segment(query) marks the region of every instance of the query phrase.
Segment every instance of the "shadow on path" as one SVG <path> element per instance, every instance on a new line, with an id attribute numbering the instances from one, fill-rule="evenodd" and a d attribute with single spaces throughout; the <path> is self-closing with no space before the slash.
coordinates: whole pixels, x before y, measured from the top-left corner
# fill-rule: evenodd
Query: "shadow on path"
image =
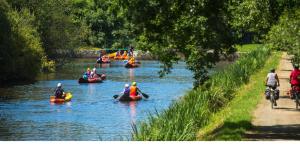
<path id="1" fill-rule="evenodd" d="M 255 126 L 247 133 L 243 136 L 248 140 L 300 140 L 300 124 L 296 124 L 294 125 L 283 125 L 265 126 Z"/>

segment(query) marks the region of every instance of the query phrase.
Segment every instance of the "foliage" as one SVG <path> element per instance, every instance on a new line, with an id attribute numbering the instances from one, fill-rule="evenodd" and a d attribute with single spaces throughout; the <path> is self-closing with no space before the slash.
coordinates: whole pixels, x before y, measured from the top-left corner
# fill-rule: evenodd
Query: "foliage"
<path id="1" fill-rule="evenodd" d="M 289 54 L 294 55 L 293 59 L 293 63 L 300 63 L 300 9 L 296 9 L 294 10 L 290 10 L 285 12 L 280 18 L 280 20 L 278 24 L 273 26 L 268 34 L 266 42 L 267 42 L 269 47 L 276 50 L 284 50 L 288 52 Z"/>
<path id="2" fill-rule="evenodd" d="M 41 57 L 45 54 L 41 45 L 41 40 L 38 33 L 36 27 L 32 24 L 35 20 L 35 16 L 30 13 L 28 9 L 23 9 L 18 11 L 11 9 L 6 1 L 2 0 L 0 2 L 0 61 L 1 65 L 0 68 L 1 72 L 0 79 L 0 83 L 4 83 L 13 80 L 17 81 L 22 80 L 31 80 L 35 78 L 36 74 L 40 71 L 41 63 Z"/>
<path id="3" fill-rule="evenodd" d="M 12 7 L 20 10 L 25 8 L 30 10 L 30 12 L 36 16 L 36 21 L 35 19 L 34 25 L 36 26 L 41 38 L 43 48 L 44 48 L 46 53 L 50 59 L 54 59 L 55 60 L 61 57 L 63 57 L 67 54 L 72 53 L 73 49 L 79 46 L 83 38 L 86 38 L 88 32 L 86 28 L 85 24 L 78 24 L 80 23 L 75 24 L 71 10 L 72 9 L 70 0 L 63 0 L 65 1 L 57 0 L 10 0 Z"/>
<path id="4" fill-rule="evenodd" d="M 146 1 L 140 0 L 136 0 L 132 1 L 120 1 L 121 6 L 127 11 L 126 15 L 131 22 L 135 25 L 135 31 L 138 35 L 137 40 L 138 49 L 149 50 L 156 54 L 163 63 L 161 75 L 171 72 L 172 64 L 178 61 L 181 54 L 183 54 L 188 63 L 188 68 L 194 72 L 196 81 L 195 86 L 201 84 L 208 78 L 207 73 L 207 69 L 212 67 L 218 60 L 220 54 L 227 52 L 233 52 L 232 43 L 233 45 L 233 40 L 230 28 L 226 17 L 227 12 L 225 11 L 226 4 L 224 0 L 217 3 L 213 1 L 207 1 L 201 0 L 184 2 L 176 0 L 167 1 L 153 0 Z"/>
<path id="5" fill-rule="evenodd" d="M 188 93 L 179 101 L 170 106 L 169 109 L 155 115 L 156 116 L 150 115 L 148 122 L 142 122 L 137 129 L 135 126 L 133 136 L 134 140 L 195 140 L 197 129 L 207 124 L 211 115 L 217 112 L 232 100 L 235 96 L 240 86 L 248 82 L 251 75 L 264 66 L 266 60 L 270 55 L 270 51 L 264 48 L 265 49 L 258 49 L 249 53 L 242 57 L 235 63 L 224 70 L 215 74 L 204 84 L 196 89 L 193 90 Z"/>
<path id="6" fill-rule="evenodd" d="M 264 97 L 261 93 L 264 93 L 265 88 L 264 81 L 267 73 L 269 72 L 270 68 L 277 68 L 278 65 L 281 58 L 281 52 L 277 53 L 272 53 L 272 54 L 261 71 L 257 72 L 250 78 L 249 83 L 239 89 L 237 94 L 233 100 L 223 109 L 216 113 L 212 115 L 210 119 L 208 124 L 198 130 L 197 136 L 197 140 L 243 140 L 243 134 L 252 127 L 251 121 L 253 118 L 253 111 L 257 105 Z"/>
<path id="7" fill-rule="evenodd" d="M 86 40 L 87 44 L 93 46 L 105 48 L 110 48 L 110 47 L 114 48 L 127 47 L 131 43 L 133 38 L 133 34 L 131 31 L 133 27 L 127 20 L 124 16 L 124 12 L 118 4 L 116 0 L 107 1 L 105 0 L 73 0 L 72 5 L 74 17 L 76 22 L 84 22 L 88 26 L 90 31 L 87 39 Z"/>
<path id="8" fill-rule="evenodd" d="M 250 52 L 257 49 L 258 48 L 264 46 L 261 44 L 246 44 L 242 45 L 236 45 L 235 48 L 236 48 L 238 52 Z"/>

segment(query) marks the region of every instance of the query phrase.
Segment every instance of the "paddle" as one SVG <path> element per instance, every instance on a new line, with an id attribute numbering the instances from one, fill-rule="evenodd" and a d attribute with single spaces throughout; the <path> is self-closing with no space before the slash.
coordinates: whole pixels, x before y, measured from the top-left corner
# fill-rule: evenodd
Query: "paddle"
<path id="1" fill-rule="evenodd" d="M 144 93 L 139 89 L 138 88 L 138 92 L 140 92 L 143 96 L 143 98 L 144 96 L 147 100 L 149 97 L 150 96 Z"/>
<path id="2" fill-rule="evenodd" d="M 114 95 L 113 98 L 116 99 L 120 96 L 118 95 Z"/>

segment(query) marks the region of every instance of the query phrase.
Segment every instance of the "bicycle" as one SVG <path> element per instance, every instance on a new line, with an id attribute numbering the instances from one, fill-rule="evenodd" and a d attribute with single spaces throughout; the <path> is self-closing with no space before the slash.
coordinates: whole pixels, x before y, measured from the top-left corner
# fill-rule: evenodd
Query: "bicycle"
<path id="1" fill-rule="evenodd" d="M 274 106 L 277 106 L 276 99 L 276 94 L 275 96 L 276 92 L 275 94 L 276 88 L 277 87 L 273 87 L 269 86 L 268 85 L 269 97 L 271 103 L 271 107 L 273 110 Z"/>
<path id="2" fill-rule="evenodd" d="M 293 98 L 295 99 L 296 108 L 297 110 L 300 104 L 299 100 L 300 96 L 300 87 L 297 86 L 293 86 L 292 89 Z"/>
<path id="3" fill-rule="evenodd" d="M 272 88 L 268 88 L 270 89 L 270 97 L 271 107 L 273 110 L 274 106 L 276 106 L 275 92 L 276 91 Z"/>

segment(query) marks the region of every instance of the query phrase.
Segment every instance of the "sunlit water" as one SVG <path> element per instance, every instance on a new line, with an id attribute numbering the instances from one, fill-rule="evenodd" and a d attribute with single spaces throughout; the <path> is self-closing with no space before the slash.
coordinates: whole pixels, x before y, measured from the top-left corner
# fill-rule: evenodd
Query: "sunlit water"
<path id="1" fill-rule="evenodd" d="M 93 67 L 95 59 L 76 59 L 66 66 L 54 74 L 45 74 L 40 76 L 34 84 L 14 86 L 12 87 L 0 88 L 0 140 L 131 140 L 132 123 L 137 123 L 146 120 L 149 113 L 159 112 L 167 108 L 171 103 L 188 90 L 192 88 L 193 81 L 191 72 L 185 69 L 185 63 L 180 63 L 175 65 L 172 73 L 163 78 L 159 78 L 157 73 L 160 69 L 160 64 L 156 61 L 142 61 L 141 67 L 133 69 L 127 69 L 123 67 L 123 62 L 121 61 L 101 66 L 97 66 L 99 73 L 105 73 L 108 77 L 103 83 L 89 84 L 80 84 L 76 81 L 87 67 Z M 133 102 L 122 103 L 114 100 L 112 96 L 121 92 L 125 83 L 129 83 L 135 80 L 142 91 L 150 96 L 150 99 Z M 64 104 L 50 104 L 49 97 L 53 92 L 58 82 L 61 82 L 65 91 L 70 91 L 73 95 L 72 101 Z"/>

